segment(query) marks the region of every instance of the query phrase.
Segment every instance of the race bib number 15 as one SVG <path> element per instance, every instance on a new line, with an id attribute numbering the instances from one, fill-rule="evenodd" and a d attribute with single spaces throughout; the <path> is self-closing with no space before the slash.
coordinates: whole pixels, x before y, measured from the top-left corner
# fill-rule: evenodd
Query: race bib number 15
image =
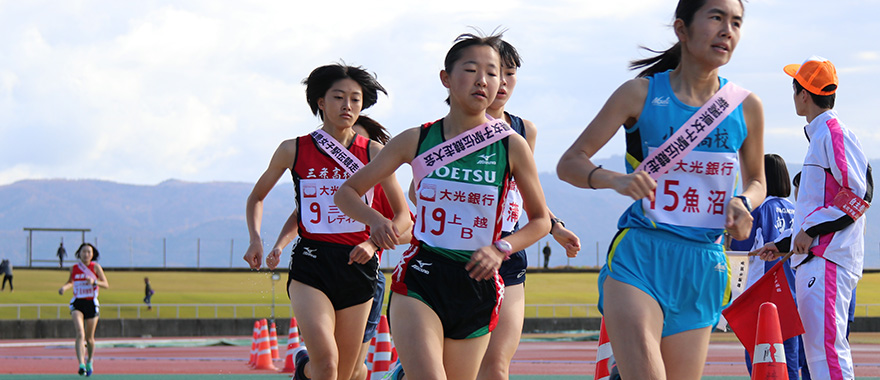
<path id="1" fill-rule="evenodd" d="M 643 198 L 642 205 L 646 216 L 657 222 L 680 226 L 710 228 L 724 228 L 726 207 L 734 189 L 737 173 L 737 153 L 727 152 L 714 152 L 692 151 L 664 175 L 658 178 L 654 202 Z"/>

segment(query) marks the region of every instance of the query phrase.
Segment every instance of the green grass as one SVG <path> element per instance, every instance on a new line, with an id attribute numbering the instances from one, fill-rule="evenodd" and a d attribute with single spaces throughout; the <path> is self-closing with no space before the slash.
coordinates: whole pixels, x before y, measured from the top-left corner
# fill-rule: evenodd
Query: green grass
<path id="1" fill-rule="evenodd" d="M 106 306 L 114 304 L 142 304 L 144 293 L 143 277 L 149 277 L 156 293 L 152 300 L 154 305 L 169 304 L 265 304 L 265 309 L 257 309 L 257 314 L 267 314 L 272 300 L 272 283 L 269 272 L 191 272 L 163 271 L 149 272 L 108 270 L 106 274 L 111 287 L 101 290 L 102 315 L 109 318 L 117 317 L 117 310 Z M 527 305 L 574 304 L 594 305 L 586 308 L 581 307 L 573 309 L 573 317 L 598 316 L 595 306 L 598 300 L 597 273 L 530 273 L 525 288 Z M 17 319 L 14 309 L 1 307 L 5 304 L 53 304 L 66 305 L 71 297 L 70 290 L 63 295 L 58 295 L 57 291 L 67 279 L 68 272 L 59 270 L 37 270 L 15 269 L 15 293 L 0 292 L 0 319 Z M 880 304 L 880 273 L 869 273 L 864 276 L 858 285 L 857 304 Z M 144 307 L 132 306 L 119 310 L 120 316 L 127 318 L 137 317 L 139 308 L 142 317 L 177 318 L 177 309 L 159 307 L 159 315 L 156 306 L 149 314 Z M 289 317 L 290 309 L 285 287 L 287 275 L 282 272 L 281 280 L 275 284 L 276 316 Z M 554 315 L 551 307 L 526 307 L 526 317 L 549 317 Z M 880 316 L 880 306 L 856 308 L 856 316 Z M 56 308 L 42 308 L 40 318 L 55 318 L 59 312 Z M 199 307 L 198 314 L 202 317 L 213 317 L 215 310 L 213 306 Z M 221 307 L 216 310 L 220 317 L 233 317 L 232 307 Z M 180 309 L 180 317 L 195 317 L 197 311 L 193 307 Z M 23 309 L 21 319 L 36 318 L 36 309 Z M 556 316 L 569 316 L 569 307 L 556 308 Z M 250 315 L 251 309 L 237 307 L 237 315 Z M 66 310 L 61 310 L 61 316 L 66 317 Z M 390 285 L 390 276 L 385 276 Z"/>

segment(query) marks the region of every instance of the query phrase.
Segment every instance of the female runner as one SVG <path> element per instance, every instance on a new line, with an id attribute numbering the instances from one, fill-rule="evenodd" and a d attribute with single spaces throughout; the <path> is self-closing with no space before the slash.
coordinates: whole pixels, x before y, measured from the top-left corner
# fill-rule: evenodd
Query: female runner
<path id="1" fill-rule="evenodd" d="M 679 0 L 673 27 L 679 42 L 658 56 L 633 63 L 635 68 L 646 67 L 637 77 L 620 86 L 558 163 L 558 177 L 580 188 L 610 188 L 637 201 L 618 220 L 619 231 L 613 240 L 599 278 L 600 306 L 622 379 L 699 379 L 705 362 L 711 328 L 717 323 L 723 306 L 729 301 L 728 267 L 720 239 L 725 228 L 735 240 L 747 238 L 751 227 L 751 204 L 760 204 L 765 195 L 763 160 L 763 112 L 759 97 L 740 90 L 740 105 L 717 102 L 701 118 L 685 125 L 728 81 L 718 75 L 719 68 L 728 62 L 739 41 L 743 19 L 743 4 L 738 0 Z M 623 125 L 627 143 L 627 175 L 600 168 L 589 160 Z M 733 169 L 738 161 L 741 166 L 744 192 L 732 197 L 737 177 Z M 672 168 L 653 177 L 647 173 L 662 163 Z M 667 148 L 658 148 L 675 132 L 687 133 L 682 139 L 672 138 Z M 731 113 L 725 118 L 712 119 L 722 109 Z M 694 148 L 685 156 L 678 156 L 679 149 Z M 645 160 L 645 170 L 636 170 Z M 697 137 L 711 130 L 703 139 Z M 726 95 L 735 85 L 721 93 Z"/>
<path id="2" fill-rule="evenodd" d="M 509 379 L 509 366 L 518 346 L 521 337 L 524 319 L 526 270 L 528 263 L 525 250 L 520 250 L 511 255 L 510 259 L 503 262 L 499 270 L 504 284 L 504 299 L 499 314 L 497 327 L 492 333 L 486 354 L 483 359 L 477 379 L 482 380 Z M 502 118 L 528 142 L 530 150 L 534 152 L 537 136 L 537 128 L 533 122 L 521 118 L 506 111 L 505 106 L 512 96 L 517 84 L 517 72 L 521 64 L 521 58 L 515 47 L 502 39 L 500 53 L 502 64 L 500 87 L 495 99 L 487 110 L 487 114 L 497 119 Z M 575 257 L 580 249 L 580 242 L 578 236 L 564 226 L 564 222 L 550 212 L 551 222 L 550 234 L 565 248 L 568 257 Z M 522 202 L 514 183 L 505 203 L 502 237 L 509 235 L 518 228 L 518 223 Z"/>
<path id="3" fill-rule="evenodd" d="M 262 265 L 262 241 L 260 237 L 260 224 L 263 200 L 284 172 L 290 168 L 295 185 L 300 240 L 294 249 L 289 270 L 288 293 L 303 339 L 309 343 L 310 365 L 297 368 L 296 379 L 349 379 L 355 368 L 377 280 L 378 258 L 374 255 L 377 245 L 370 241 L 370 233 L 396 236 L 396 231 L 406 231 L 412 224 L 400 187 L 392 172 L 381 181 L 396 216 L 393 223 L 368 225 L 352 220 L 340 212 L 333 201 L 333 192 L 349 176 L 373 158 L 382 146 L 356 134 L 352 128 L 361 111 L 375 104 L 379 91 L 386 92 L 374 77 L 361 68 L 336 64 L 316 68 L 305 81 L 307 100 L 314 114 L 322 118 L 323 123 L 320 129 L 311 134 L 282 142 L 247 200 L 247 219 L 251 242 L 244 259 L 256 270 Z M 380 241 L 379 248 L 393 248 L 397 238 Z M 268 256 L 267 265 L 271 268 L 278 264 L 278 256 Z M 367 208 L 372 201 L 372 192 L 360 200 Z"/>
<path id="4" fill-rule="evenodd" d="M 503 123 L 489 120 L 485 112 L 497 94 L 500 82 L 501 63 L 499 53 L 500 36 L 480 37 L 468 34 L 459 37 L 446 56 L 445 69 L 440 72 L 441 83 L 449 90 L 450 111 L 443 119 L 404 132 L 392 139 L 376 159 L 345 182 L 336 195 L 337 204 L 348 215 L 357 220 L 377 225 L 391 223 L 377 212 L 358 201 L 375 183 L 406 163 L 422 168 L 421 176 L 415 180 L 418 214 L 413 234 L 417 240 L 404 255 L 392 277 L 393 296 L 390 307 L 391 327 L 401 362 L 410 379 L 475 379 L 495 323 L 504 289 L 497 271 L 503 259 L 535 242 L 550 230 L 550 220 L 528 143 Z M 502 207 L 511 175 L 518 180 L 529 222 L 520 230 L 504 239 L 500 239 Z M 370 236 L 375 242 L 393 240 L 394 236 L 378 234 L 374 230 Z"/>
<path id="5" fill-rule="evenodd" d="M 93 361 L 95 346 L 95 333 L 99 314 L 98 287 L 110 288 L 102 267 L 96 262 L 100 256 L 98 251 L 91 243 L 82 243 L 74 255 L 79 261 L 72 267 L 68 280 L 58 291 L 59 295 L 63 294 L 67 289 L 73 288 L 73 297 L 70 303 L 70 309 L 76 332 L 76 338 L 75 349 L 79 366 L 77 371 L 80 375 L 90 376 L 94 371 Z"/>
<path id="6" fill-rule="evenodd" d="M 377 273 L 377 286 L 375 290 L 363 340 L 354 371 L 352 373 L 351 380 L 363 380 L 369 372 L 365 362 L 368 352 L 370 340 L 376 335 L 381 316 L 382 306 L 385 297 L 386 281 L 384 274 Z M 266 262 L 277 265 L 281 252 L 297 235 L 298 212 L 294 211 L 284 225 L 271 251 L 267 257 Z M 361 115 L 353 127 L 354 131 L 360 135 L 384 144 L 390 139 L 387 129 L 372 118 Z M 381 186 L 377 185 L 375 189 L 375 196 L 373 207 L 388 218 L 393 218 L 394 214 Z M 297 351 L 295 357 L 299 359 L 295 362 L 296 368 L 302 368 L 303 373 L 311 373 L 306 367 L 310 367 L 306 348 L 301 346 L 302 350 Z M 407 230 L 398 240 L 405 241 L 411 240 L 411 230 Z M 374 252 L 381 264 L 382 250 L 378 249 Z"/>

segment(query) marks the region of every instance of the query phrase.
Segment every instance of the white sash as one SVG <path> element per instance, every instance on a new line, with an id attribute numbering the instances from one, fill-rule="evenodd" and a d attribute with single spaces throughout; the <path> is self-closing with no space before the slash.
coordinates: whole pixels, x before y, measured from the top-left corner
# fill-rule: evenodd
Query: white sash
<path id="1" fill-rule="evenodd" d="M 349 177 L 365 165 L 361 160 L 334 138 L 321 129 L 312 132 L 311 136 L 320 148 L 332 158 L 345 170 Z M 374 189 L 370 188 L 365 195 L 368 204 L 372 204 Z"/>
<path id="2" fill-rule="evenodd" d="M 421 180 L 435 170 L 481 149 L 508 136 L 517 133 L 502 119 L 493 119 L 488 122 L 470 129 L 428 150 L 416 157 L 411 163 L 413 174 L 413 182 L 417 187 Z"/>
<path id="3" fill-rule="evenodd" d="M 84 275 L 90 278 L 96 282 L 98 281 L 98 279 L 95 273 L 84 264 L 80 261 L 79 260 L 76 264 L 76 265 Z"/>
<path id="4" fill-rule="evenodd" d="M 669 171 L 683 158 L 689 153 L 735 109 L 739 106 L 751 92 L 738 86 L 729 81 L 717 92 L 669 138 L 642 161 L 635 171 L 646 171 L 655 180 Z"/>

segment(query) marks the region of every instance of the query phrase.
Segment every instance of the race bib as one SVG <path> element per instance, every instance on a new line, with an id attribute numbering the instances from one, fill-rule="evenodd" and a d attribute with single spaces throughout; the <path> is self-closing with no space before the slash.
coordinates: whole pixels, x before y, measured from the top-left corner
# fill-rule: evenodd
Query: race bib
<path id="1" fill-rule="evenodd" d="M 75 280 L 73 283 L 73 291 L 76 298 L 94 298 L 96 294 L 96 285 L 92 284 L 85 280 Z"/>
<path id="2" fill-rule="evenodd" d="M 679 226 L 723 229 L 725 225 L 727 203 L 733 194 L 737 173 L 737 154 L 732 152 L 715 152 L 693 151 L 676 163 L 665 175 L 657 179 L 654 202 L 646 198 L 641 201 L 646 216 L 656 222 Z"/>
<path id="3" fill-rule="evenodd" d="M 505 198 L 505 202 L 503 208 L 502 231 L 508 232 L 512 232 L 521 215 L 523 202 L 522 196 L 519 192 L 515 181 L 511 179 L 509 189 Z"/>
<path id="4" fill-rule="evenodd" d="M 300 184 L 300 194 L 301 200 L 299 210 L 304 228 L 310 233 L 319 234 L 344 233 L 360 232 L 366 229 L 365 225 L 345 215 L 335 204 L 333 197 L 345 179 L 301 179 Z"/>
<path id="5" fill-rule="evenodd" d="M 414 231 L 416 238 L 432 246 L 460 250 L 474 250 L 492 244 L 497 205 L 497 187 L 449 181 L 433 178 L 426 178 L 421 181 L 417 196 L 418 215 Z"/>

